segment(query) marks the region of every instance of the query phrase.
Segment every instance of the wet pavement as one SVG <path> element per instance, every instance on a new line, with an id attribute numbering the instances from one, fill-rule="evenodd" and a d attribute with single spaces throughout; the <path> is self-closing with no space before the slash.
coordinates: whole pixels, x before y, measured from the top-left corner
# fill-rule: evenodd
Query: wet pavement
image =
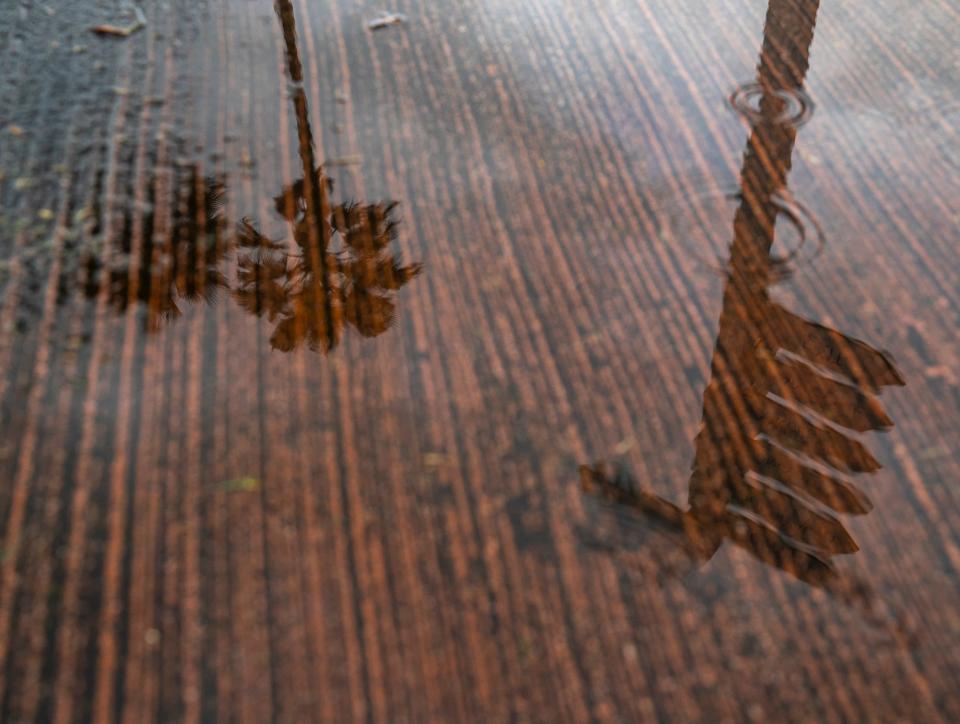
<path id="1" fill-rule="evenodd" d="M 402 3 L 391 5 L 307 0 L 12 2 L 0 4 L 0 721 L 955 721 L 960 719 L 960 334 L 960 145 L 960 10 L 949 0 L 844 3 L 812 0 Z"/>

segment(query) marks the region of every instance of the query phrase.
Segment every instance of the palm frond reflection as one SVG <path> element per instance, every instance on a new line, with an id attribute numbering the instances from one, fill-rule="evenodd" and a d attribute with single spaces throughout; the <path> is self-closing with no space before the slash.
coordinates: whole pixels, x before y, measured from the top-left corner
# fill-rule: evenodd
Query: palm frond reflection
<path id="1" fill-rule="evenodd" d="M 319 207 L 330 211 L 312 222 L 307 218 L 312 206 L 304 196 L 304 183 L 291 184 L 276 200 L 276 208 L 291 226 L 293 245 L 264 236 L 250 219 L 243 219 L 238 228 L 237 284 L 232 295 L 244 309 L 275 324 L 270 340 L 274 348 L 288 352 L 304 345 L 314 350 L 328 351 L 338 344 L 347 325 L 366 337 L 374 337 L 386 331 L 394 320 L 395 311 L 394 293 L 420 273 L 422 266 L 418 264 L 403 265 L 398 255 L 391 253 L 390 247 L 397 237 L 396 203 L 362 204 L 346 202 L 331 206 L 326 201 L 326 190 L 332 186 L 319 167 L 313 173 L 313 186 L 321 190 L 324 202 Z"/>

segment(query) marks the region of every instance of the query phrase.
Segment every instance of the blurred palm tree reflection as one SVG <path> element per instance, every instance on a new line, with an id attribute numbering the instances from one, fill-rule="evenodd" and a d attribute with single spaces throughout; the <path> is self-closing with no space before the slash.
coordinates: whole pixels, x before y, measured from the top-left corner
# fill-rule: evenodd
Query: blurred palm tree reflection
<path id="1" fill-rule="evenodd" d="M 286 353 L 302 346 L 327 353 L 341 341 L 344 328 L 350 326 L 366 338 L 384 333 L 395 319 L 394 294 L 422 271 L 422 264 L 404 265 L 390 249 L 397 236 L 396 201 L 368 204 L 346 201 L 334 205 L 330 199 L 333 183 L 316 159 L 297 43 L 294 10 L 289 0 L 278 0 L 275 4 L 286 48 L 287 69 L 297 124 L 301 178 L 285 187 L 274 200 L 275 211 L 289 226 L 288 238 L 269 238 L 250 217 L 242 219 L 231 239 L 223 211 L 226 189 L 222 180 L 202 176 L 196 165 L 175 166 L 164 178 L 171 214 L 163 218 L 148 214 L 135 218 L 128 208 L 104 250 L 89 254 L 84 263 L 82 284 L 89 298 L 104 296 L 109 307 L 122 314 L 133 308 L 144 310 L 146 330 L 155 331 L 166 321 L 180 316 L 182 302 L 211 301 L 225 288 L 241 308 L 274 324 L 269 344 Z M 153 209 L 161 195 L 157 177 L 148 181 L 149 208 Z M 235 268 L 235 280 L 228 279 L 231 265 Z"/>
<path id="2" fill-rule="evenodd" d="M 238 230 L 237 286 L 231 292 L 244 309 L 277 324 L 269 341 L 275 349 L 290 351 L 304 344 L 315 350 L 330 351 L 339 341 L 344 327 L 349 324 L 365 337 L 377 336 L 387 330 L 394 318 L 395 308 L 392 294 L 421 272 L 420 264 L 402 265 L 399 258 L 388 251 L 397 234 L 396 222 L 392 217 L 396 203 L 367 204 L 344 203 L 331 207 L 328 213 L 310 222 L 311 205 L 304 196 L 304 183 L 298 182 L 289 186 L 275 199 L 277 211 L 287 220 L 293 231 L 295 249 L 291 250 L 282 242 L 263 235 L 249 219 L 243 219 Z M 326 191 L 331 185 L 319 167 L 313 174 L 314 187 L 322 190 L 324 201 L 318 208 L 327 209 Z"/>

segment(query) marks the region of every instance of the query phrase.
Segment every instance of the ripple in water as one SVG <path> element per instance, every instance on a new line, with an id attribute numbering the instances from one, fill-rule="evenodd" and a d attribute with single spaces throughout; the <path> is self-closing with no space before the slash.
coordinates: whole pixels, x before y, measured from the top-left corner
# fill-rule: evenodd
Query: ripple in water
<path id="1" fill-rule="evenodd" d="M 711 188 L 692 191 L 671 205 L 664 214 L 659 235 L 661 239 L 714 274 L 725 278 L 729 272 L 728 263 L 737 206 L 743 202 L 743 192 Z M 789 189 L 781 189 L 770 198 L 778 213 L 775 242 L 769 257 L 780 278 L 785 278 L 799 266 L 810 262 L 820 254 L 825 246 L 826 238 L 822 227 L 807 207 L 795 199 Z"/>
<path id="2" fill-rule="evenodd" d="M 778 218 L 784 218 L 796 232 L 796 237 L 785 253 L 775 253 L 771 255 L 771 259 L 774 264 L 784 266 L 794 261 L 799 261 L 801 253 L 807 248 L 807 252 L 803 258 L 807 261 L 811 260 L 821 253 L 825 245 L 825 236 L 822 228 L 819 223 L 805 206 L 795 199 L 788 189 L 784 189 L 774 194 L 772 200 L 778 210 L 779 214 Z M 805 246 L 812 237 L 813 247 Z M 776 244 L 774 248 L 783 248 L 783 244 Z"/>
<path id="3" fill-rule="evenodd" d="M 815 107 L 813 100 L 801 89 L 780 89 L 766 90 L 767 94 L 781 101 L 782 107 L 772 120 L 762 106 L 765 90 L 759 83 L 751 82 L 740 86 L 729 96 L 729 104 L 752 124 L 764 121 L 787 124 L 798 127 L 807 122 L 813 114 Z"/>

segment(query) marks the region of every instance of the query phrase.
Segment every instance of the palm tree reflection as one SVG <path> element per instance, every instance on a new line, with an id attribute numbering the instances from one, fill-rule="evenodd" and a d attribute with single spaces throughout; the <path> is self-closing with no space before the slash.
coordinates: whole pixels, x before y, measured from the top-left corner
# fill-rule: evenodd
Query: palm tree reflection
<path id="1" fill-rule="evenodd" d="M 785 260 L 772 254 L 777 217 L 785 212 L 783 201 L 799 116 L 789 111 L 801 93 L 819 0 L 770 0 L 757 83 L 749 87 L 760 93 L 758 106 L 748 110 L 752 128 L 741 171 L 741 188 L 710 380 L 704 393 L 702 427 L 695 441 L 695 455 L 686 510 L 639 488 L 629 475 L 598 465 L 581 467 L 581 486 L 591 494 L 663 524 L 694 560 L 708 561 L 726 540 L 803 581 L 846 598 L 862 600 L 864 591 L 838 577 L 830 558 L 835 555 L 855 552 L 858 547 L 836 514 L 867 514 L 871 502 L 850 481 L 852 475 L 877 471 L 881 466 L 855 435 L 893 425 L 874 395 L 884 386 L 905 384 L 889 357 L 864 342 L 794 314 L 770 298 L 769 287 L 784 277 Z"/>
<path id="2" fill-rule="evenodd" d="M 225 186 L 221 179 L 203 176 L 197 165 L 178 165 L 172 169 L 171 212 L 168 229 L 158 234 L 154 211 L 160 180 L 154 176 L 148 183 L 148 213 L 136 219 L 128 209 L 124 211 L 122 229 L 111 248 L 100 254 L 87 253 L 82 265 L 84 291 L 89 298 L 97 297 L 105 285 L 107 305 L 120 315 L 135 306 L 144 310 L 144 325 L 148 331 L 157 331 L 164 322 L 180 317 L 184 304 L 214 300 L 217 290 L 229 286 L 222 270 L 228 250 L 222 238 L 226 225 L 224 214 Z"/>
<path id="3" fill-rule="evenodd" d="M 394 317 L 395 306 L 391 294 L 419 273 L 420 265 L 401 265 L 399 259 L 386 251 L 396 235 L 396 223 L 390 218 L 395 204 L 362 205 L 346 203 L 333 207 L 330 219 L 323 219 L 321 251 L 324 260 L 318 265 L 303 219 L 288 219 L 293 227 L 297 251 L 288 254 L 285 244 L 262 235 L 249 220 L 242 221 L 238 234 L 241 250 L 238 256 L 237 285 L 232 293 L 241 306 L 257 316 L 265 316 L 277 325 L 269 341 L 274 348 L 287 352 L 305 343 L 312 349 L 329 350 L 338 343 L 344 326 L 349 324 L 365 337 L 377 336 L 387 330 Z M 323 183 L 322 173 L 317 171 L 316 182 Z"/>
<path id="4" fill-rule="evenodd" d="M 274 200 L 275 212 L 287 223 L 292 241 L 267 237 L 249 217 L 237 224 L 235 247 L 224 240 L 226 223 L 222 212 L 225 188 L 222 181 L 202 177 L 195 166 L 188 167 L 185 179 L 175 172 L 172 229 L 157 234 L 152 214 L 143 220 L 143 242 L 133 260 L 131 223 L 125 223 L 119 242 L 104 257 L 93 255 L 86 261 L 84 286 L 89 296 L 96 296 L 106 284 L 108 304 L 120 314 L 136 303 L 147 308 L 146 329 L 156 331 L 164 321 L 180 316 L 182 302 L 209 301 L 224 287 L 244 310 L 275 323 L 270 339 L 271 347 L 286 352 L 302 346 L 326 352 L 338 345 L 345 326 L 351 326 L 365 337 L 375 337 L 388 329 L 395 317 L 394 293 L 422 271 L 421 264 L 405 265 L 389 250 L 397 235 L 396 202 L 331 204 L 332 183 L 316 159 L 297 43 L 294 11 L 289 0 L 275 2 L 283 33 L 297 125 L 301 178 L 284 188 Z M 229 261 L 235 261 L 235 284 L 228 281 L 225 271 Z"/>
<path id="5" fill-rule="evenodd" d="M 285 44 L 288 76 L 293 86 L 293 99 L 298 131 L 298 147 L 303 176 L 275 198 L 275 210 L 289 225 L 294 243 L 292 250 L 280 240 L 268 238 L 248 219 L 243 219 L 238 230 L 238 284 L 233 293 L 242 307 L 277 324 L 269 341 L 274 348 L 288 352 L 305 343 L 312 349 L 328 351 L 339 343 L 344 325 L 351 325 L 366 338 L 382 334 L 392 323 L 395 307 L 391 295 L 421 271 L 419 264 L 405 266 L 386 250 L 396 238 L 395 202 L 365 205 L 348 202 L 331 206 L 329 195 L 333 183 L 316 162 L 296 35 L 295 15 L 290 0 L 277 0 L 275 6 L 281 25 Z"/>

